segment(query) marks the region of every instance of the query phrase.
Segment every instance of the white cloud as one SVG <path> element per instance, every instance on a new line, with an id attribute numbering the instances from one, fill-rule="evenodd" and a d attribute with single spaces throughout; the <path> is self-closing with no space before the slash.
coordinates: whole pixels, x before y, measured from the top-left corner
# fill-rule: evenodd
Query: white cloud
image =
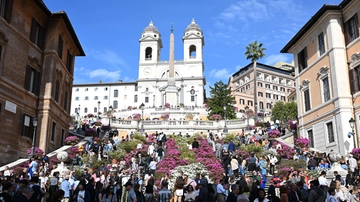
<path id="1" fill-rule="evenodd" d="M 256 0 L 248 0 L 244 1 L 239 1 L 236 3 L 231 5 L 227 8 L 219 15 L 220 19 L 227 21 L 239 20 L 246 21 L 259 21 L 269 17 L 269 15 L 267 7 L 265 3 L 261 3 L 260 1 Z"/>
<path id="2" fill-rule="evenodd" d="M 109 50 L 105 50 L 101 52 L 98 52 L 96 51 L 92 53 L 95 59 L 101 60 L 108 63 L 118 67 L 120 66 L 123 67 L 127 67 L 127 63 L 126 62 L 123 58 L 116 54 L 116 52 Z"/>
<path id="3" fill-rule="evenodd" d="M 227 83 L 227 78 L 228 80 L 231 74 L 228 71 L 228 70 L 224 68 L 222 69 L 218 69 L 220 70 L 215 69 L 211 70 L 209 74 L 210 77 L 217 79 L 226 79 L 225 83 L 226 81 Z"/>
<path id="4" fill-rule="evenodd" d="M 242 66 L 238 65 L 235 67 L 235 71 L 237 71 L 241 69 L 241 67 Z"/>
<path id="5" fill-rule="evenodd" d="M 285 62 L 290 58 L 287 55 L 283 54 L 273 54 L 265 58 L 265 64 L 271 65 L 275 65 L 274 64 L 281 61 Z"/>
<path id="6" fill-rule="evenodd" d="M 109 71 L 105 69 L 97 69 L 89 72 L 89 77 L 92 78 L 99 78 L 103 80 L 107 80 L 116 81 L 120 79 L 121 74 L 120 70 L 114 71 Z"/>
<path id="7" fill-rule="evenodd" d="M 75 71 L 82 71 L 86 68 L 83 67 L 80 67 L 80 68 L 75 67 Z"/>

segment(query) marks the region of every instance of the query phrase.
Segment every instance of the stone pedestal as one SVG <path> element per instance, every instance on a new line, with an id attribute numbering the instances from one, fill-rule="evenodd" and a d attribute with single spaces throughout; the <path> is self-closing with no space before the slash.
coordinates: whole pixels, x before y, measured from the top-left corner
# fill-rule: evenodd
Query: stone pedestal
<path id="1" fill-rule="evenodd" d="M 341 167 L 341 165 L 337 162 L 341 159 L 341 155 L 339 153 L 335 152 L 331 152 L 329 155 L 330 160 L 333 164 L 331 168 L 327 171 L 326 178 L 328 181 L 329 186 L 330 184 L 330 183 L 334 178 L 334 171 L 337 171 L 339 175 L 341 175 L 345 180 L 347 173 L 348 172 Z"/>
<path id="2" fill-rule="evenodd" d="M 51 175 L 52 176 L 54 172 L 59 172 L 60 176 L 59 174 L 60 180 L 59 179 L 60 183 L 64 177 L 70 173 L 70 170 L 65 167 L 67 166 L 63 163 L 68 159 L 68 153 L 65 151 L 61 151 L 63 152 L 59 152 L 57 155 L 58 160 L 62 163 L 58 164 L 56 169 L 52 170 Z"/>

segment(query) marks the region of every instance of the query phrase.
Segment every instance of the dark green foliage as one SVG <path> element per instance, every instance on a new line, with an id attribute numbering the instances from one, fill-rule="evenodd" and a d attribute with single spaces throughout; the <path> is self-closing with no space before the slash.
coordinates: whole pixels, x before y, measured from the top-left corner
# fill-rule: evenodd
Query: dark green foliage
<path id="1" fill-rule="evenodd" d="M 215 83 L 213 87 L 211 85 L 210 88 L 210 97 L 208 100 L 208 106 L 209 114 L 208 118 L 210 119 L 210 116 L 214 114 L 219 114 L 224 119 L 226 113 L 226 119 L 235 119 L 236 115 L 235 110 L 232 104 L 233 103 L 235 102 L 235 98 L 231 95 L 231 89 L 227 86 L 229 85 L 225 84 L 221 81 Z M 226 112 L 224 109 L 224 104 L 226 107 Z"/>

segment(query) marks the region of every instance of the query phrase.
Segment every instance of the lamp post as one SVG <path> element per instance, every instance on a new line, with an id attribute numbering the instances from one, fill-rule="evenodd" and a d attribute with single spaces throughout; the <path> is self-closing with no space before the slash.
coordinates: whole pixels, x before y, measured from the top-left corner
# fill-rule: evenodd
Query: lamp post
<path id="1" fill-rule="evenodd" d="M 144 127 L 144 106 L 145 106 L 143 102 L 140 106 L 140 107 L 142 111 L 142 116 L 141 121 L 142 119 L 141 123 L 141 127 L 140 132 L 145 132 Z"/>
<path id="2" fill-rule="evenodd" d="M 249 113 L 248 115 L 249 107 L 247 106 L 246 105 L 245 109 L 247 120 L 247 125 L 246 129 L 249 130 Z"/>
<path id="3" fill-rule="evenodd" d="M 112 106 L 109 106 L 110 115 L 109 116 L 109 130 L 111 126 L 110 120 L 112 119 L 112 110 L 113 110 Z"/>
<path id="4" fill-rule="evenodd" d="M 100 106 L 101 102 L 99 100 L 98 102 L 98 115 L 100 115 Z"/>
<path id="5" fill-rule="evenodd" d="M 29 155 L 29 160 L 32 156 L 33 158 L 35 147 L 36 131 L 36 126 L 37 128 L 38 121 L 37 117 L 33 117 L 33 128 L 34 128 L 32 140 L 32 144 L 31 153 Z"/>
<path id="6" fill-rule="evenodd" d="M 223 131 L 225 134 L 229 132 L 228 131 L 226 120 L 226 113 L 227 105 L 225 104 L 223 105 L 224 111 L 224 120 L 225 122 Z"/>
<path id="7" fill-rule="evenodd" d="M 351 135 L 353 136 L 354 142 L 354 148 L 357 148 L 358 146 L 357 142 L 356 142 L 354 129 L 355 125 L 355 121 L 352 117 L 349 121 L 350 126 L 352 130 Z M 349 136 L 350 138 L 350 135 Z"/>

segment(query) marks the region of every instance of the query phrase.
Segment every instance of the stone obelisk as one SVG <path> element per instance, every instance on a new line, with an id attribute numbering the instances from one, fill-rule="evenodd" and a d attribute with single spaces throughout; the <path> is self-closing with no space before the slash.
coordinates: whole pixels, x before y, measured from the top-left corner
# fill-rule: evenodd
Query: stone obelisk
<path id="1" fill-rule="evenodd" d="M 170 42 L 170 46 L 169 65 L 169 72 L 168 83 L 167 87 L 165 91 L 166 97 L 166 103 L 168 103 L 173 106 L 177 106 L 178 104 L 178 90 L 175 84 L 175 80 L 174 55 L 174 35 L 173 31 L 174 31 L 173 27 L 171 27 Z"/>

